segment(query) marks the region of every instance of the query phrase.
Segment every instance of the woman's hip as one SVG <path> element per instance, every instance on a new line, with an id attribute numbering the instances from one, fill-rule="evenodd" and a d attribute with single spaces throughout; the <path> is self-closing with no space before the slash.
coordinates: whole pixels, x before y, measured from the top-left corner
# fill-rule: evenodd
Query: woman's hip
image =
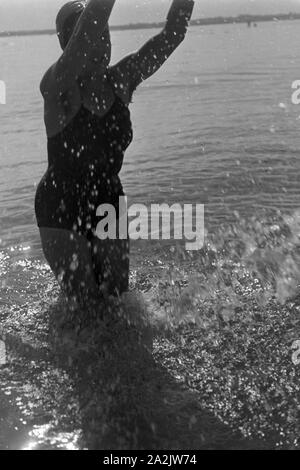
<path id="1" fill-rule="evenodd" d="M 120 180 L 118 184 L 110 184 L 101 182 L 90 184 L 66 181 L 60 183 L 56 180 L 47 178 L 47 174 L 42 180 L 38 186 L 35 197 L 35 211 L 38 227 L 45 227 L 69 230 L 77 232 L 84 235 L 89 233 L 89 237 L 96 233 L 98 225 L 105 216 L 103 209 L 108 206 L 114 211 L 117 221 L 120 216 L 120 202 L 124 197 L 124 192 Z"/>

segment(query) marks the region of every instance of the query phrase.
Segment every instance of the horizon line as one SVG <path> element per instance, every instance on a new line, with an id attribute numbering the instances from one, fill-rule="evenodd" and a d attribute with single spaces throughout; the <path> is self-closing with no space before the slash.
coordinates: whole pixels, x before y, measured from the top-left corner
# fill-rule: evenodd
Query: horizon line
<path id="1" fill-rule="evenodd" d="M 290 12 L 291 13 L 268 14 L 242 14 L 235 16 L 230 16 L 226 17 L 222 16 L 195 19 L 190 21 L 190 26 L 200 26 L 213 25 L 230 24 L 241 23 L 264 22 L 287 20 L 295 20 L 300 19 L 300 13 L 296 13 Z M 56 29 L 41 29 L 39 30 L 20 30 L 10 31 L 6 30 L 0 31 L 0 37 L 20 36 L 31 35 L 51 35 L 56 34 Z M 109 30 L 126 30 L 159 28 L 165 26 L 165 22 L 159 22 L 145 23 L 139 22 L 141 23 L 130 23 L 122 25 L 111 25 Z"/>

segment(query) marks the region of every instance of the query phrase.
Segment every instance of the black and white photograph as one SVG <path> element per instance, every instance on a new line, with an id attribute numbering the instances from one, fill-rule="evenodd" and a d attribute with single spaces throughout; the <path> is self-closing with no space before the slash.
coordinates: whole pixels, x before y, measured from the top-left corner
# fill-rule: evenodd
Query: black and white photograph
<path id="1" fill-rule="evenodd" d="M 201 451 L 300 451 L 300 0 L 0 0 L 0 450 L 26 451 L 95 451 L 96 466 L 117 465 L 133 468 L 142 465 L 197 466 L 202 464 Z"/>

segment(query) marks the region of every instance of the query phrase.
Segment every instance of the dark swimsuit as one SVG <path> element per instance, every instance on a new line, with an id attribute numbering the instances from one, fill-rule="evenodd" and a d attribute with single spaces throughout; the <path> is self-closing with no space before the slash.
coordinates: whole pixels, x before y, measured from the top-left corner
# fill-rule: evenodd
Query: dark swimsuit
<path id="1" fill-rule="evenodd" d="M 133 135 L 129 108 L 116 94 L 114 103 L 106 115 L 102 117 L 94 114 L 82 105 L 78 112 L 62 131 L 47 140 L 48 156 L 48 168 L 37 189 L 35 199 L 35 210 L 38 226 L 75 231 L 90 240 L 94 235 L 100 218 L 96 216 L 97 208 L 102 204 L 108 203 L 114 206 L 118 216 L 119 198 L 124 194 L 119 175 L 123 162 L 124 152 L 131 143 Z"/>
<path id="2" fill-rule="evenodd" d="M 119 196 L 124 195 L 119 175 L 122 165 L 125 151 L 132 140 L 132 128 L 129 109 L 117 95 L 114 104 L 106 115 L 102 117 L 92 113 L 82 105 L 77 114 L 65 128 L 55 136 L 48 138 L 48 169 L 38 186 L 35 199 L 35 209 L 37 221 L 39 227 L 59 228 L 77 232 L 89 239 L 94 236 L 100 217 L 96 216 L 97 209 L 101 204 L 110 203 L 118 210 L 119 206 Z M 147 42 L 128 62 L 128 72 L 133 83 L 133 90 L 151 71 L 164 63 L 185 37 L 187 26 L 193 10 L 194 0 L 173 0 L 167 18 L 166 26 L 162 31 Z M 111 68 L 107 74 L 109 80 Z"/>

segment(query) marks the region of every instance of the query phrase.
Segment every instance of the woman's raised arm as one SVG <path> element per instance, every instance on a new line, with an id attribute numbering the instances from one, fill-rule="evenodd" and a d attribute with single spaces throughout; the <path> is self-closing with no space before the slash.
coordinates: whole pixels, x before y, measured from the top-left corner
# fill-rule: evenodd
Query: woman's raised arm
<path id="1" fill-rule="evenodd" d="M 173 0 L 172 4 L 168 13 L 165 26 L 159 34 L 153 37 L 137 51 L 127 56 L 117 63 L 114 67 L 129 86 L 130 95 L 141 82 L 154 74 L 163 64 L 180 44 L 184 40 L 190 18 L 191 18 L 194 6 L 194 0 Z"/>
<path id="2" fill-rule="evenodd" d="M 105 49 L 103 42 L 102 35 L 106 27 L 115 2 L 115 0 L 88 0 L 85 7 L 78 20 L 71 37 L 60 58 L 51 68 L 51 74 L 58 84 L 61 90 L 66 87 L 83 73 L 85 72 L 88 65 L 89 53 L 91 49 L 99 48 L 99 55 L 101 58 L 101 48 Z"/>

